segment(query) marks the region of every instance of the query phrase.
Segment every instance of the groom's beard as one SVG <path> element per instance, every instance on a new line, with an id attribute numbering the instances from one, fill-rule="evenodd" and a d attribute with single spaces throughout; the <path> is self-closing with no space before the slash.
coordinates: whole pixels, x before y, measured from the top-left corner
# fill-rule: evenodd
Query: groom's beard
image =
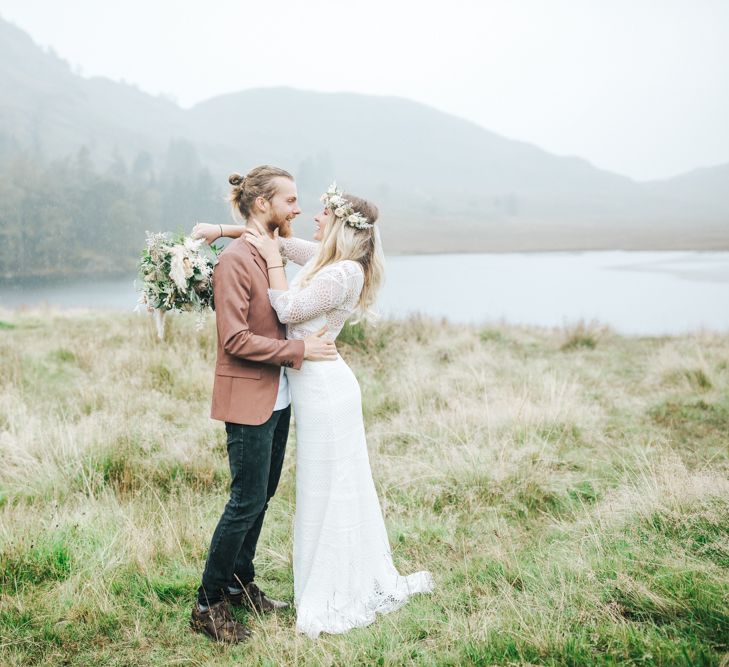
<path id="1" fill-rule="evenodd" d="M 278 228 L 279 232 L 279 237 L 284 238 L 289 238 L 292 234 L 292 221 L 287 220 L 286 217 L 281 217 L 283 218 L 268 221 L 267 225 L 269 232 L 273 233 L 274 230 Z"/>

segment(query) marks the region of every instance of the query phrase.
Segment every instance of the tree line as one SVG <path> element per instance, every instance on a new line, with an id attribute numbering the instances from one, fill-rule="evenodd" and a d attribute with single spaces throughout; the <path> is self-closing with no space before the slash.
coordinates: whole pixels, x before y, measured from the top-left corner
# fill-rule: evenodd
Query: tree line
<path id="1" fill-rule="evenodd" d="M 190 230 L 195 221 L 219 221 L 228 215 L 222 190 L 206 168 L 202 166 L 193 146 L 184 141 L 172 141 L 159 167 L 150 153 L 141 151 L 129 165 L 117 155 L 102 169 L 95 167 L 93 156 L 87 147 L 82 147 L 77 154 L 61 160 L 47 162 L 26 152 L 10 151 L 0 157 L 0 279 L 9 280 L 51 279 L 131 273 L 134 269 L 145 240 L 145 231 Z"/>

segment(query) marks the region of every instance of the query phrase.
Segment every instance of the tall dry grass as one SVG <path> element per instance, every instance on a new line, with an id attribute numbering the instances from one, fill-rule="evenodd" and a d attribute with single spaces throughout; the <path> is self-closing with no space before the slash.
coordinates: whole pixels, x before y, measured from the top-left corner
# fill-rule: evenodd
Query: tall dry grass
<path id="1" fill-rule="evenodd" d="M 187 631 L 187 620 L 212 531 L 225 502 L 228 479 L 224 430 L 207 417 L 215 351 L 212 322 L 200 333 L 188 318 L 172 318 L 167 342 L 157 343 L 151 322 L 142 316 L 38 311 L 0 314 L 0 664 L 132 665 L 283 664 L 339 665 L 640 664 L 720 664 L 729 658 L 729 337 L 706 333 L 673 338 L 625 338 L 592 326 L 562 330 L 460 327 L 419 318 L 345 330 L 338 345 L 360 380 L 373 470 L 398 567 L 403 572 L 425 568 L 433 572 L 438 588 L 367 628 L 313 641 L 295 634 L 293 611 L 266 618 L 247 617 L 255 637 L 243 647 L 221 647 Z M 292 439 L 281 486 L 269 509 L 257 557 L 259 583 L 273 595 L 292 598 L 291 549 L 295 473 Z"/>

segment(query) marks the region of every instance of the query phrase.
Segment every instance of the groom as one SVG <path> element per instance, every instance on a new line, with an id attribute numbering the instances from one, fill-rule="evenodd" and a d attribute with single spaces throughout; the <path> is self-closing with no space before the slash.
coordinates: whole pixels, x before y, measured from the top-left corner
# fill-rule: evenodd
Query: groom
<path id="1" fill-rule="evenodd" d="M 214 297 L 217 331 L 217 355 L 211 417 L 225 422 L 229 463 L 232 479 L 229 500 L 214 532 L 191 620 L 192 629 L 218 641 L 233 643 L 242 641 L 250 635 L 250 630 L 231 616 L 229 605 L 242 606 L 259 613 L 286 607 L 286 603 L 270 599 L 255 585 L 253 560 L 265 512 L 278 484 L 289 430 L 290 400 L 284 367 L 300 368 L 303 360 L 331 360 L 337 357 L 334 344 L 321 338 L 323 331 L 304 340 L 285 340 L 286 331 L 269 303 L 267 265 L 254 248 L 241 237 L 232 241 L 221 255 L 214 271 Z M 249 224 L 259 221 L 272 234 L 277 228 L 281 237 L 289 236 L 292 221 L 299 212 L 296 187 L 292 175 L 281 169 L 265 165 L 254 168 L 243 178 L 236 174 L 230 177 L 232 188 L 230 199 L 234 209 Z"/>

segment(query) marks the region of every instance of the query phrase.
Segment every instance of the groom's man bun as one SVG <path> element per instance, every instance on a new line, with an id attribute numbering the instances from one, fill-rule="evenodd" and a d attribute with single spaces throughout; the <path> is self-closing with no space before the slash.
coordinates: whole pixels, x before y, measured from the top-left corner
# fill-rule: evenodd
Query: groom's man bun
<path id="1" fill-rule="evenodd" d="M 261 165 L 248 172 L 244 178 L 238 173 L 232 173 L 229 177 L 229 182 L 232 187 L 229 199 L 234 215 L 238 215 L 245 220 L 249 217 L 253 203 L 259 197 L 263 197 L 269 201 L 273 198 L 277 191 L 275 179 L 279 177 L 287 178 L 293 181 L 293 176 L 288 172 L 280 168 L 268 165 Z"/>

